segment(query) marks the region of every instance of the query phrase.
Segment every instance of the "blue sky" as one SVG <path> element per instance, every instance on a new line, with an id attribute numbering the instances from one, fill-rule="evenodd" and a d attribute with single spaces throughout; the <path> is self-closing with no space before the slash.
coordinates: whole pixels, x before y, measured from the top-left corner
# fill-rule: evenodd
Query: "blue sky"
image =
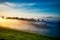
<path id="1" fill-rule="evenodd" d="M 0 15 L 3 15 L 3 16 L 18 16 L 18 17 L 36 17 L 39 18 L 39 17 L 54 16 L 56 17 L 56 16 L 59 17 L 60 11 L 59 11 L 60 9 L 59 9 L 60 8 L 60 3 L 59 3 L 60 0 L 0 0 L 0 10 L 1 12 L 0 12 Z M 2 13 L 5 12 L 5 13 Z M 5 14 L 5 15 L 2 14 Z M 2 6 L 3 6 L 3 7 Z M 4 8 L 4 9 L 3 9 Z M 7 11 L 8 11 L 8 12 Z M 10 12 L 11 12 L 11 13 Z M 10 15 L 9 15 L 10 14 Z"/>

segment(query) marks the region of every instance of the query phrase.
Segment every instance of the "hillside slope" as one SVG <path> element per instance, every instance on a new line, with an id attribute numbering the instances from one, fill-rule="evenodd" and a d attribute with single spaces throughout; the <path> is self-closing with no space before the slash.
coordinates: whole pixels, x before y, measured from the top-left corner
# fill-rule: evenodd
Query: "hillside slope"
<path id="1" fill-rule="evenodd" d="M 2 28 L 0 26 L 0 40 L 4 39 L 5 40 L 54 40 L 56 38 L 49 37 L 42 35 L 32 33 L 21 31 L 14 30 Z"/>

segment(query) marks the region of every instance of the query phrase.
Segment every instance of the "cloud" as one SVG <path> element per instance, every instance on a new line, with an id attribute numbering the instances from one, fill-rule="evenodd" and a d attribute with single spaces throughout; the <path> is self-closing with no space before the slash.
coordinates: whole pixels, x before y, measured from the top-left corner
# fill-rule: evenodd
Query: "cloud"
<path id="1" fill-rule="evenodd" d="M 16 4 L 16 6 L 23 7 L 27 6 L 28 7 L 36 5 L 36 3 L 18 3 L 20 4 Z"/>
<path id="2" fill-rule="evenodd" d="M 34 17 L 40 17 L 40 16 L 48 16 L 48 14 L 47 15 L 44 15 L 44 13 L 40 12 L 40 10 L 38 10 L 38 8 L 37 9 L 30 10 L 30 9 L 23 9 L 28 7 L 30 7 L 35 5 L 37 5 L 36 3 L 11 3 L 11 2 L 4 2 L 4 3 L 0 3 L 0 15 L 2 15 L 2 16 L 18 16 L 18 17 L 31 17 L 34 18 Z M 17 8 L 14 7 L 17 7 Z M 24 8 L 21 7 L 24 7 Z M 38 12 L 39 11 L 39 13 Z M 18 8 L 18 9 L 17 8 Z M 45 10 L 45 9 L 44 10 Z M 45 14 L 46 14 L 46 13 Z"/>
<path id="3" fill-rule="evenodd" d="M 26 8 L 37 4 L 33 3 L 15 3 L 5 2 L 0 4 L 0 9 L 3 10 L 13 10 L 11 9 L 21 11 L 25 10 L 23 11 L 26 12 L 24 11 L 29 9 Z"/>
<path id="4" fill-rule="evenodd" d="M 29 15 L 27 10 L 23 9 L 24 8 L 19 8 L 19 10 L 15 9 L 14 7 L 20 6 L 21 7 L 20 5 L 25 6 L 30 5 L 28 6 L 32 6 L 32 4 L 28 3 L 30 4 L 25 4 L 21 5 L 23 4 L 18 4 L 14 3 L 4 2 L 5 3 L 1 3 L 0 6 L 0 15 L 5 16 L 18 16 L 25 17 L 27 15 L 28 16 Z"/>
<path id="5" fill-rule="evenodd" d="M 16 4 L 7 2 L 5 2 L 6 5 L 11 6 L 16 6 Z"/>
<path id="6" fill-rule="evenodd" d="M 25 5 L 29 6 L 33 6 L 37 4 L 34 3 L 29 3 Z"/>
<path id="7" fill-rule="evenodd" d="M 8 7 L 8 6 L 4 4 L 0 4 L 0 8 L 4 8 Z"/>
<path id="8" fill-rule="evenodd" d="M 6 3 L 2 3 L 9 6 L 22 6 L 20 7 L 25 6 L 33 6 L 37 4 L 35 3 L 16 3 L 4 2 Z"/>
<path id="9" fill-rule="evenodd" d="M 0 8 L 6 8 L 15 7 L 16 5 L 12 3 L 5 2 L 0 4 Z"/>

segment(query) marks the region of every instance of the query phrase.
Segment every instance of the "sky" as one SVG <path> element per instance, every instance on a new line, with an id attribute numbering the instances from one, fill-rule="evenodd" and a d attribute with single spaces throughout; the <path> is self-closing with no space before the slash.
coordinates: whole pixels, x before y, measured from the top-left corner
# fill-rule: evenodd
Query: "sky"
<path id="1" fill-rule="evenodd" d="M 60 13 L 60 8 L 59 10 L 60 6 L 60 2 L 59 4 L 60 0 L 0 0 L 0 16 L 5 16 L 9 17 L 7 16 L 17 17 L 30 18 L 34 18 L 47 17 L 51 16 L 54 17 L 59 17 Z"/>

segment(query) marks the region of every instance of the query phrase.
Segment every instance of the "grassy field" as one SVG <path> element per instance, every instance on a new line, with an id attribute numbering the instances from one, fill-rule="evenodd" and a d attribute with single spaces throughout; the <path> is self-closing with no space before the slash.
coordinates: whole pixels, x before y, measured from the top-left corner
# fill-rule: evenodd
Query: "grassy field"
<path id="1" fill-rule="evenodd" d="M 33 33 L 32 33 L 21 31 L 14 30 L 2 28 L 0 26 L 0 40 L 3 40 L 1 39 L 6 40 L 56 40 L 57 38 L 52 37 L 48 37 L 46 36 Z"/>

